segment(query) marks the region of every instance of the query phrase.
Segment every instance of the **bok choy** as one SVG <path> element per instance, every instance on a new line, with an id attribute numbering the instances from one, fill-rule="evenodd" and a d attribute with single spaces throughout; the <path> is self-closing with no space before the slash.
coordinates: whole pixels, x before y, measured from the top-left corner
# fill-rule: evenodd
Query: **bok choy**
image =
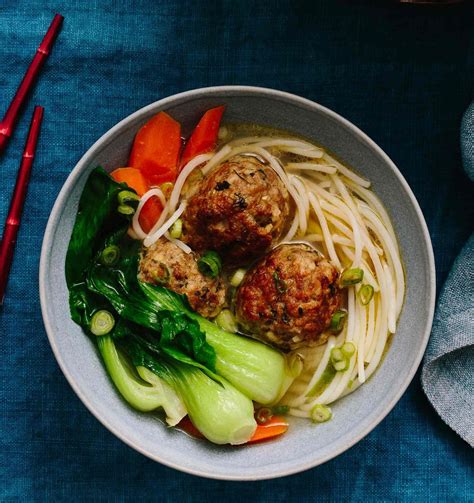
<path id="1" fill-rule="evenodd" d="M 114 321 L 106 335 L 93 335 L 108 373 L 124 399 L 137 410 L 147 411 L 162 407 L 166 413 L 168 425 L 176 425 L 186 413 L 204 436 L 215 443 L 243 443 L 249 440 L 256 428 L 252 400 L 265 404 L 276 402 L 292 380 L 284 355 L 261 343 L 225 331 L 212 322 L 192 312 L 186 298 L 163 287 L 142 283 L 137 278 L 140 243 L 130 238 L 127 233 L 131 215 L 120 211 L 120 196 L 127 187 L 112 180 L 101 168 L 96 168 L 91 174 L 84 188 L 66 259 L 66 277 L 69 289 L 71 316 L 88 334 L 97 333 L 97 328 L 91 324 L 95 314 L 104 310 L 109 313 Z M 113 260 L 105 260 L 110 254 L 110 250 L 114 251 Z"/>

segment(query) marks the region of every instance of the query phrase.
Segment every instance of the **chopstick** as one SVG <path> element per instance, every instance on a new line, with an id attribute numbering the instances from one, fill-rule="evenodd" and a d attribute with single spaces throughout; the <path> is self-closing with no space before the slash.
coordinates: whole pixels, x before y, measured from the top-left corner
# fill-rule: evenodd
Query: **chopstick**
<path id="1" fill-rule="evenodd" d="M 18 88 L 16 93 L 9 106 L 5 115 L 0 123 L 0 154 L 4 149 L 9 139 L 13 132 L 21 108 L 43 65 L 49 54 L 55 40 L 58 34 L 64 18 L 60 14 L 56 14 L 53 19 L 30 65 L 27 70 L 21 83 Z"/>
<path id="2" fill-rule="evenodd" d="M 8 215 L 6 221 L 0 246 L 0 305 L 2 305 L 9 274 L 13 258 L 14 249 L 17 235 L 20 224 L 22 211 L 27 192 L 30 175 L 34 159 L 43 116 L 44 108 L 36 105 L 33 115 L 26 143 L 16 181 L 15 187 L 11 201 Z"/>

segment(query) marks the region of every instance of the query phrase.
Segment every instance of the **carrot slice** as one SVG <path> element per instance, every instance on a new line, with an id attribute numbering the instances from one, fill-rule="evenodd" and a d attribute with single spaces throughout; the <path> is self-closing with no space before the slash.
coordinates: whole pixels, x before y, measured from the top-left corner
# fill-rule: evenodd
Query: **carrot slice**
<path id="1" fill-rule="evenodd" d="M 158 185 L 167 182 L 174 182 L 177 176 L 177 170 L 179 154 L 181 149 L 181 128 L 180 124 L 164 112 L 160 112 L 149 120 L 138 132 L 135 139 L 130 156 L 129 164 L 135 168 L 140 169 L 142 173 L 151 184 Z"/>
<path id="2" fill-rule="evenodd" d="M 289 424 L 283 417 L 277 416 L 273 416 L 264 424 L 259 424 L 253 436 L 247 443 L 255 443 L 273 438 L 281 435 L 287 431 Z M 179 428 L 190 435 L 196 438 L 205 438 L 202 434 L 194 425 L 187 415 L 178 425 Z"/>
<path id="3" fill-rule="evenodd" d="M 181 166 L 183 166 L 193 158 L 200 154 L 211 151 L 215 147 L 217 140 L 220 123 L 226 106 L 220 106 L 206 111 L 194 130 L 185 147 L 181 161 Z"/>
<path id="4" fill-rule="evenodd" d="M 281 435 L 285 433 L 288 429 L 288 423 L 283 417 L 277 416 L 272 416 L 268 421 L 263 424 L 259 424 L 254 434 L 248 443 L 254 443 L 270 439 Z"/>
<path id="5" fill-rule="evenodd" d="M 124 167 L 126 168 L 119 168 L 110 173 L 110 176 L 116 181 L 120 183 L 126 183 L 131 188 L 135 190 L 140 197 L 144 195 L 149 189 L 149 185 L 141 172 L 138 168 Z M 160 200 L 156 197 L 152 197 L 146 202 L 141 211 L 139 217 L 139 222 L 142 229 L 145 233 L 149 232 L 155 224 L 162 212 L 162 206 Z"/>
<path id="6" fill-rule="evenodd" d="M 140 170 L 130 167 L 124 167 L 122 168 L 118 168 L 111 172 L 110 175 L 114 180 L 120 183 L 125 183 L 131 188 L 135 190 L 137 194 L 141 197 L 147 191 L 149 187 L 147 182 L 143 176 Z"/>
<path id="7" fill-rule="evenodd" d="M 163 209 L 160 200 L 156 197 L 151 197 L 144 205 L 140 212 L 139 219 L 140 226 L 145 233 L 149 233 L 159 218 L 161 214 Z"/>

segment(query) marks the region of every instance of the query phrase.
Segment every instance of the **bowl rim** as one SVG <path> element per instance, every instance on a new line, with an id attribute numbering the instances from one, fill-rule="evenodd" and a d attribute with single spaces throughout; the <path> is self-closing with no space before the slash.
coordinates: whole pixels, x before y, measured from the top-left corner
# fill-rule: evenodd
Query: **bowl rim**
<path id="1" fill-rule="evenodd" d="M 434 255 L 428 228 L 419 204 L 406 180 L 389 156 L 366 134 L 351 122 L 337 113 L 314 101 L 286 92 L 269 88 L 252 86 L 229 85 L 198 88 L 178 93 L 156 101 L 137 110 L 120 121 L 100 137 L 86 152 L 77 163 L 66 179 L 58 195 L 51 211 L 45 231 L 41 251 L 39 271 L 39 290 L 42 315 L 48 339 L 57 362 L 68 383 L 85 406 L 106 428 L 127 445 L 147 457 L 162 464 L 182 472 L 211 479 L 242 481 L 263 480 L 292 475 L 315 467 L 336 457 L 353 446 L 372 431 L 389 413 L 399 401 L 413 379 L 424 355 L 431 331 L 434 314 L 436 295 L 436 279 Z M 314 462 L 308 462 L 268 474 L 245 475 L 217 474 L 197 468 L 182 467 L 177 463 L 169 461 L 138 446 L 116 427 L 103 418 L 76 384 L 63 359 L 55 341 L 55 333 L 47 309 L 47 280 L 48 260 L 54 236 L 54 230 L 60 217 L 61 210 L 70 192 L 97 148 L 102 147 L 124 126 L 150 111 L 159 108 L 163 109 L 177 101 L 202 97 L 211 98 L 223 94 L 249 96 L 259 96 L 311 108 L 323 113 L 342 125 L 366 143 L 391 169 L 401 184 L 412 204 L 422 229 L 422 237 L 427 253 L 429 280 L 429 309 L 424 331 L 414 363 L 406 374 L 403 383 L 383 409 L 366 428 L 353 437 L 348 443 Z"/>

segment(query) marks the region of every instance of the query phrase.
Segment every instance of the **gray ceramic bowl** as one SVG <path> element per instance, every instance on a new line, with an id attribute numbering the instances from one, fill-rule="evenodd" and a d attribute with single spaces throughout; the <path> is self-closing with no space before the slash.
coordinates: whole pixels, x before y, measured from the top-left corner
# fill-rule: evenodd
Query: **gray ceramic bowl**
<path id="1" fill-rule="evenodd" d="M 424 353 L 431 328 L 435 297 L 435 274 L 432 247 L 424 219 L 413 193 L 393 163 L 379 147 L 356 127 L 335 113 L 313 102 L 283 92 L 251 87 L 217 87 L 190 91 L 161 100 L 138 111 L 120 122 L 97 141 L 82 158 L 69 176 L 56 201 L 45 232 L 40 265 L 40 292 L 42 312 L 50 343 L 61 369 L 76 393 L 90 411 L 112 432 L 130 446 L 147 456 L 171 467 L 194 474 L 219 479 L 253 480 L 283 476 L 302 471 L 327 461 L 349 448 L 370 432 L 393 408 L 411 381 Z M 305 420 L 294 419 L 287 434 L 275 441 L 244 447 L 222 447 L 191 438 L 176 430 L 168 429 L 153 415 L 135 412 L 124 403 L 111 384 L 91 343 L 69 317 L 68 294 L 64 274 L 65 256 L 82 189 L 92 168 L 99 165 L 109 168 L 125 165 L 134 135 L 147 119 L 163 109 L 182 123 L 186 134 L 205 110 L 223 103 L 227 105 L 225 120 L 231 122 L 251 122 L 278 127 L 297 133 L 327 147 L 372 181 L 374 190 L 381 198 L 391 216 L 400 242 L 407 273 L 407 295 L 396 335 L 385 359 L 373 378 L 358 390 L 335 404 L 333 421 L 316 426 Z"/>

